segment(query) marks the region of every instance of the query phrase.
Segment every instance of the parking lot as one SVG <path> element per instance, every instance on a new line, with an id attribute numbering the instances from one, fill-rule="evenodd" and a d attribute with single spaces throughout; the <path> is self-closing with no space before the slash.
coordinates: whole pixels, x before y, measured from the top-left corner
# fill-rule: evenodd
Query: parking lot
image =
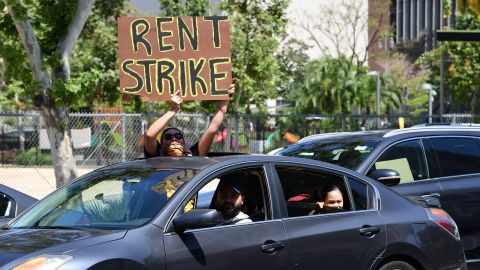
<path id="1" fill-rule="evenodd" d="M 2 184 L 10 187 L 27 194 L 35 198 L 40 199 L 44 197 L 55 189 L 55 177 L 53 167 L 31 167 L 33 166 L 26 167 L 0 166 L 0 184 Z M 83 175 L 95 169 L 93 168 L 79 168 L 78 171 L 79 175 Z"/>

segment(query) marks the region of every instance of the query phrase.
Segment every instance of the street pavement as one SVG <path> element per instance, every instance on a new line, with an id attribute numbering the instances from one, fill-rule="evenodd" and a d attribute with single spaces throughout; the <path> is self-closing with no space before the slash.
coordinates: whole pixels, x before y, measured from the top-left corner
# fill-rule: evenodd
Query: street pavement
<path id="1" fill-rule="evenodd" d="M 0 184 L 2 184 L 15 189 L 40 200 L 51 192 L 55 190 L 55 177 L 53 168 L 49 167 L 22 167 L 4 166 L 0 166 Z M 78 170 L 79 176 L 88 173 L 96 168 L 82 168 Z"/>

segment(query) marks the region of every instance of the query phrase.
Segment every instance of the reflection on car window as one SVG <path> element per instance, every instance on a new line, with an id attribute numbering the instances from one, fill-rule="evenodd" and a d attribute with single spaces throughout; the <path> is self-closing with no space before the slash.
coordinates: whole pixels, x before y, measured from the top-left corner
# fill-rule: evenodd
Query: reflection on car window
<path id="1" fill-rule="evenodd" d="M 352 209 L 344 179 L 343 177 L 320 171 L 305 168 L 281 166 L 276 166 L 277 173 L 280 179 L 287 207 L 288 215 L 290 217 L 304 216 L 325 213 L 351 211 Z M 335 194 L 330 191 L 338 189 L 337 195 L 340 194 L 342 201 L 342 205 L 340 206 L 334 202 L 328 207 L 328 198 Z M 338 196 L 333 198 L 333 201 L 338 200 Z"/>
<path id="2" fill-rule="evenodd" d="M 379 169 L 391 169 L 397 171 L 400 175 L 401 179 L 400 184 L 408 183 L 413 181 L 425 179 L 429 178 L 426 162 L 422 145 L 420 140 L 412 140 L 400 143 L 399 143 L 385 151 L 375 163 L 372 170 Z"/>
<path id="3" fill-rule="evenodd" d="M 163 170 L 126 170 L 109 174 L 97 174 L 91 177 L 86 177 L 62 188 L 51 196 L 46 198 L 33 208 L 25 215 L 12 225 L 12 228 L 23 227 L 52 227 L 65 226 L 88 227 L 103 229 L 123 229 L 141 226 L 157 215 L 167 202 L 181 186 L 195 175 L 196 171 L 187 169 Z"/>
<path id="4" fill-rule="evenodd" d="M 9 197 L 2 193 L 0 193 L 0 218 L 11 217 L 13 217 L 12 212 L 12 201 Z"/>
<path id="5" fill-rule="evenodd" d="M 355 208 L 355 210 L 366 210 L 375 208 L 375 199 L 374 192 L 372 187 L 363 182 L 358 181 L 351 178 L 348 178 L 349 183 Z"/>
<path id="6" fill-rule="evenodd" d="M 477 142 L 471 138 L 432 138 L 431 141 L 438 161 L 442 176 L 446 176 L 461 175 L 475 173 L 480 173 L 480 148 Z"/>
<path id="7" fill-rule="evenodd" d="M 354 138 L 340 139 L 334 139 L 315 141 L 296 144 L 289 146 L 277 154 L 285 156 L 299 157 L 313 159 L 336 164 L 347 168 L 354 169 L 365 159 L 376 146 L 378 143 L 378 138 L 352 137 Z"/>

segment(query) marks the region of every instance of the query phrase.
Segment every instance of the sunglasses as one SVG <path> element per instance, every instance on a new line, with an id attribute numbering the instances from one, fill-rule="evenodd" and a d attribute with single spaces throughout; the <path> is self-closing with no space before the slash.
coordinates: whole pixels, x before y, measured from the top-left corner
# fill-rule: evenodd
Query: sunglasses
<path id="1" fill-rule="evenodd" d="M 184 137 L 182 133 L 176 133 L 172 134 L 165 134 L 164 139 L 168 140 L 172 140 L 174 138 L 178 140 L 183 139 Z"/>

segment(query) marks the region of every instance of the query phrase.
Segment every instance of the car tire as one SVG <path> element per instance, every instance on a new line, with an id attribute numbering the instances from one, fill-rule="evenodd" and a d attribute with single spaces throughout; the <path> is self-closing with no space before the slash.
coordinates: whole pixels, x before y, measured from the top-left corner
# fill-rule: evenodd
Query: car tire
<path id="1" fill-rule="evenodd" d="M 390 262 L 389 262 L 380 267 L 378 270 L 415 270 L 415 268 L 411 265 L 408 263 L 401 261 L 392 261 Z"/>

